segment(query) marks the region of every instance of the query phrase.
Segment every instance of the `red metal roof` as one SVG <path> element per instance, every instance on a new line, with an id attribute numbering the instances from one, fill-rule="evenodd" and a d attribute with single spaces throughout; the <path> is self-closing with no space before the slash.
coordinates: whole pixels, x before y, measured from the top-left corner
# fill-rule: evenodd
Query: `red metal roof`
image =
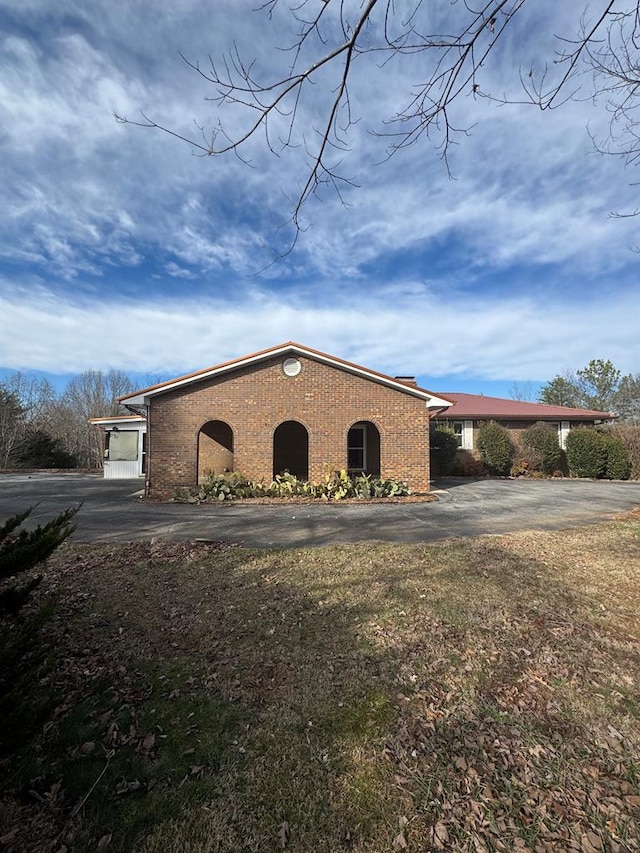
<path id="1" fill-rule="evenodd" d="M 609 420 L 615 417 L 612 413 L 519 401 L 465 393 L 449 392 L 442 392 L 442 396 L 455 402 L 453 406 L 437 416 L 448 419 L 469 418 L 523 420 L 531 420 L 574 421 Z"/>

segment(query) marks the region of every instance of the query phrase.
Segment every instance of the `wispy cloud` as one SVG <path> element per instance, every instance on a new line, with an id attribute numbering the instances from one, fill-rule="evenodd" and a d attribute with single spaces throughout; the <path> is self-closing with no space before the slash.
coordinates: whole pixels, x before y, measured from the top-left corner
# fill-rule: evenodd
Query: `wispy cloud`
<path id="1" fill-rule="evenodd" d="M 622 370 L 640 370 L 637 328 L 637 220 L 611 219 L 609 212 L 635 208 L 634 191 L 621 163 L 594 154 L 586 128 L 605 129 L 606 116 L 589 100 L 573 101 L 546 115 L 527 105 L 503 107 L 470 96 L 459 101 L 454 117 L 457 126 L 473 128 L 450 152 L 451 177 L 436 152 L 426 141 L 385 161 L 385 140 L 372 134 L 399 105 L 398 93 L 419 77 L 420 57 L 385 65 L 356 62 L 351 92 L 354 115 L 364 117 L 351 131 L 342 169 L 360 185 L 344 190 L 345 207 L 328 191 L 304 212 L 308 225 L 293 253 L 271 265 L 277 248 L 288 247 L 292 232 L 284 225 L 305 176 L 304 144 L 318 129 L 317 103 L 301 105 L 299 147 L 271 154 L 258 139 L 246 153 L 251 162 L 197 157 L 186 145 L 161 133 L 117 124 L 112 111 L 137 119 L 142 109 L 181 133 L 199 135 L 199 125 L 216 128 L 211 88 L 179 58 L 180 49 L 193 61 L 217 55 L 235 39 L 268 70 L 275 60 L 273 44 L 290 44 L 293 31 L 269 38 L 283 18 L 268 21 L 233 0 L 180 0 L 158 14 L 154 4 L 31 0 L 7 0 L 0 14 L 3 36 L 0 40 L 0 154 L 2 162 L 0 241 L 0 366 L 67 372 L 97 366 L 163 373 L 190 369 L 292 338 L 385 370 L 525 381 L 548 378 L 564 366 L 582 364 L 595 356 L 611 357 Z M 494 94 L 519 92 L 519 68 L 535 60 L 550 33 L 571 31 L 575 16 L 567 6 L 548 0 L 529 6 L 495 62 L 483 69 L 482 87 Z M 231 129 L 241 127 L 238 113 L 230 112 Z"/>
<path id="2" fill-rule="evenodd" d="M 550 377 L 567 365 L 581 365 L 599 353 L 612 358 L 623 371 L 632 371 L 640 358 L 636 318 L 640 310 L 640 294 L 633 292 L 614 304 L 606 295 L 589 303 L 565 306 L 566 312 L 541 311 L 535 299 L 516 295 L 503 298 L 436 293 L 414 281 L 397 290 L 393 304 L 385 288 L 353 290 L 350 282 L 335 283 L 328 304 L 321 306 L 302 293 L 290 292 L 287 298 L 260 290 L 243 292 L 242 299 L 189 297 L 166 299 L 161 303 L 121 299 L 108 285 L 100 301 L 63 299 L 43 287 L 11 293 L 0 301 L 6 329 L 0 344 L 0 363 L 16 369 L 47 369 L 55 373 L 76 372 L 91 366 L 143 372 L 183 372 L 292 338 L 388 372 L 416 373 L 422 376 L 464 375 L 505 380 L 536 380 Z M 571 312 L 570 329 L 565 317 Z"/>

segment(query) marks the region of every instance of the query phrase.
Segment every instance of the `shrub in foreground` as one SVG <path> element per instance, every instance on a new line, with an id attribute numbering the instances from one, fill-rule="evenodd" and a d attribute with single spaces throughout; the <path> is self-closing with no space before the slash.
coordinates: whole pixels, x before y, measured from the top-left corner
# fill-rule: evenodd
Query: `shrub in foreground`
<path id="1" fill-rule="evenodd" d="M 509 473 L 514 453 L 514 447 L 507 430 L 494 421 L 482 425 L 478 430 L 477 439 L 477 448 L 482 461 L 491 475 L 503 476 Z"/>
<path id="2" fill-rule="evenodd" d="M 39 525 L 33 530 L 20 529 L 32 511 L 32 507 L 8 519 L 0 529 L 0 581 L 14 577 L 31 569 L 48 558 L 58 546 L 74 532 L 75 526 L 71 522 L 80 507 L 67 509 L 43 526 Z M 0 592 L 0 611 L 17 612 L 42 579 L 41 575 L 31 579 L 21 587 L 17 582 L 9 585 Z"/>
<path id="3" fill-rule="evenodd" d="M 33 685 L 38 683 L 38 674 L 45 658 L 46 650 L 42 642 L 42 632 L 56 605 L 50 600 L 26 617 L 20 611 L 42 579 L 42 575 L 32 577 L 21 585 L 15 578 L 46 560 L 76 527 L 70 522 L 80 507 L 68 509 L 43 526 L 28 531 L 20 528 L 32 512 L 31 508 L 8 519 L 0 528 L 0 718 L 3 722 L 0 743 L 3 747 L 8 743 L 19 744 L 33 729 L 47 705 L 47 700 L 43 691 L 39 690 L 34 694 Z"/>

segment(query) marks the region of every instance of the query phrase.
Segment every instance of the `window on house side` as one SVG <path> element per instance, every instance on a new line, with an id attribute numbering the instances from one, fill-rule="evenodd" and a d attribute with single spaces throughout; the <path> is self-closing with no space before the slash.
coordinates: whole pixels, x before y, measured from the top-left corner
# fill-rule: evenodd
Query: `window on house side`
<path id="1" fill-rule="evenodd" d="M 123 431 L 112 431 L 109 438 L 109 459 L 111 462 L 118 461 L 136 461 L 138 458 L 138 430 L 131 430 Z"/>
<path id="2" fill-rule="evenodd" d="M 464 448 L 463 447 L 464 422 L 453 422 L 453 431 L 456 438 L 458 449 Z"/>
<path id="3" fill-rule="evenodd" d="M 362 426 L 355 426 L 350 429 L 348 433 L 348 469 L 351 471 L 364 471 L 366 468 L 366 428 L 363 424 Z"/>

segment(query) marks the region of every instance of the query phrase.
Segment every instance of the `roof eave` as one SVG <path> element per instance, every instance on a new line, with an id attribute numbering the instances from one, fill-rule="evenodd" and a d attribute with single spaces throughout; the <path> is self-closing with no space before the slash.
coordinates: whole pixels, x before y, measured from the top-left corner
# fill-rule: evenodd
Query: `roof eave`
<path id="1" fill-rule="evenodd" d="M 488 413 L 458 412 L 454 411 L 445 411 L 441 416 L 471 420 L 485 420 L 489 419 L 512 420 L 531 420 L 535 417 L 539 421 L 560 421 L 564 420 L 573 421 L 583 421 L 587 422 L 596 421 L 615 420 L 618 416 L 612 413 L 588 412 L 578 414 L 562 412 L 563 413 L 542 415 L 535 413 Z"/>
<path id="2" fill-rule="evenodd" d="M 291 353 L 309 358 L 355 374 L 395 389 L 410 396 L 425 400 L 427 408 L 435 408 L 450 407 L 453 403 L 424 389 L 404 383 L 384 374 L 364 368 L 359 365 L 349 362 L 292 342 L 287 343 L 200 371 L 191 373 L 119 398 L 117 402 L 129 405 L 149 405 L 151 398 L 174 390 L 190 384 L 226 374 L 261 361 Z"/>

